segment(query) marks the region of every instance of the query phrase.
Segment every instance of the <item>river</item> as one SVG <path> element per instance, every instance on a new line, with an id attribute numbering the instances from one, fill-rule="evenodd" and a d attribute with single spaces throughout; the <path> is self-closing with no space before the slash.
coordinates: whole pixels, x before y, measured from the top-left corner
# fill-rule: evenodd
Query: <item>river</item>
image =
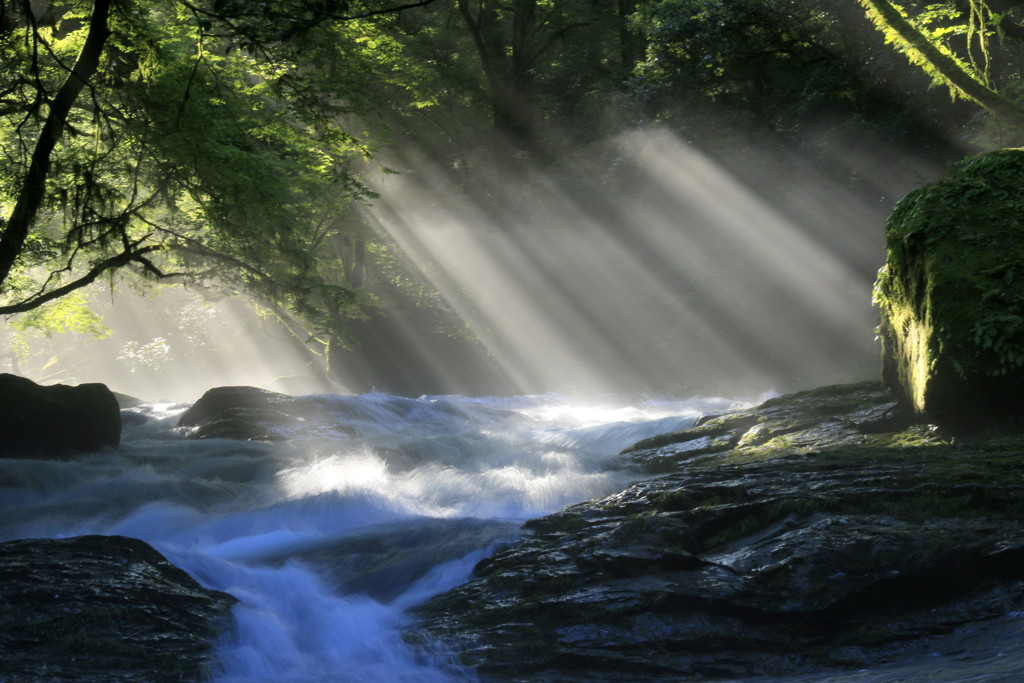
<path id="1" fill-rule="evenodd" d="M 289 683 L 474 680 L 473 672 L 458 668 L 442 650 L 416 650 L 403 640 L 411 608 L 467 580 L 477 561 L 517 538 L 522 522 L 585 499 L 616 492 L 640 476 L 616 454 L 642 438 L 689 427 L 698 416 L 745 405 L 728 399 L 573 398 L 554 394 L 506 398 L 422 397 L 417 399 L 370 394 L 309 397 L 327 409 L 319 419 L 296 423 L 287 440 L 275 443 L 192 438 L 175 424 L 189 403 L 149 403 L 127 412 L 121 447 L 60 460 L 0 459 L 0 540 L 116 533 L 145 540 L 207 587 L 234 595 L 233 626 L 216 646 L 218 683 L 266 682 Z M 1017 681 L 1024 671 L 1024 617 L 1016 612 L 934 638 L 934 654 L 856 671 L 764 679 L 762 683 L 877 683 L 897 681 Z"/>
<path id="2" fill-rule="evenodd" d="M 622 488 L 639 474 L 623 466 L 616 454 L 641 438 L 688 427 L 698 415 L 737 406 L 729 399 L 577 399 L 556 395 L 507 398 L 423 397 L 416 399 L 368 394 L 316 397 L 329 408 L 327 419 L 298 425 L 282 443 L 187 438 L 187 432 L 174 425 L 188 404 L 150 403 L 128 412 L 121 447 L 68 460 L 0 460 L 0 540 L 116 533 L 145 540 L 209 588 L 225 591 L 240 600 L 233 610 L 234 628 L 217 646 L 221 682 L 427 681 L 466 680 L 473 675 L 450 664 L 443 653 L 414 652 L 402 639 L 410 608 L 468 579 L 473 565 L 500 545 L 515 540 L 522 521 Z"/>

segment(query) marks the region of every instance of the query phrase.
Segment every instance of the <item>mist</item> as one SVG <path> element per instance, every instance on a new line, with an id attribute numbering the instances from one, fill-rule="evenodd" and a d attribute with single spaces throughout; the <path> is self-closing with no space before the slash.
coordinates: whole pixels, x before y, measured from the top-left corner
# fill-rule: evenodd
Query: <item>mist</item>
<path id="1" fill-rule="evenodd" d="M 677 394 L 744 394 L 866 379 L 877 375 L 876 314 L 870 300 L 876 271 L 884 259 L 883 226 L 892 205 L 923 177 L 939 175 L 942 169 L 892 150 L 863 148 L 849 159 L 810 160 L 791 150 L 703 149 L 662 128 L 650 127 L 624 135 L 539 171 L 479 177 L 467 184 L 465 175 L 436 161 L 441 157 L 409 145 L 387 163 L 400 174 L 384 176 L 375 189 L 381 197 L 365 210 L 369 220 L 405 254 L 485 346 L 516 392 L 665 392 Z M 866 180 L 859 183 L 842 182 L 857 175 Z"/>
<path id="2" fill-rule="evenodd" d="M 0 333 L 0 372 L 13 372 L 46 384 L 105 383 L 114 391 L 148 401 L 193 401 L 213 386 L 249 385 L 292 394 L 345 391 L 345 387 L 329 382 L 296 338 L 243 296 L 218 296 L 174 286 L 138 291 L 123 286 L 115 294 L 102 290 L 92 290 L 85 301 L 107 329 L 105 337 L 83 330 L 68 330 L 47 334 L 33 328 L 20 333 L 3 327 Z"/>
<path id="3" fill-rule="evenodd" d="M 149 399 L 193 400 L 211 386 L 245 384 L 288 393 L 355 393 L 576 394 L 749 395 L 872 378 L 877 375 L 876 316 L 870 300 L 875 273 L 884 258 L 882 228 L 893 203 L 917 183 L 942 172 L 925 161 L 869 145 L 822 161 L 779 147 L 758 151 L 755 146 L 702 148 L 661 127 L 638 129 L 545 165 L 525 163 L 513 173 L 468 176 L 412 142 L 398 146 L 379 161 L 399 173 L 372 173 L 378 198 L 359 208 L 364 222 L 407 263 L 408 275 L 439 294 L 459 325 L 470 331 L 475 357 L 439 347 L 416 322 L 391 311 L 388 326 L 367 349 L 355 349 L 327 372 L 324 358 L 310 352 L 303 330 L 287 329 L 241 296 L 218 298 L 172 286 L 152 295 L 95 291 L 88 302 L 112 332 L 102 340 L 81 332 L 6 334 L 0 368 L 47 382 L 106 382 L 115 390 Z M 414 379 L 402 386 L 388 379 L 404 363 Z"/>

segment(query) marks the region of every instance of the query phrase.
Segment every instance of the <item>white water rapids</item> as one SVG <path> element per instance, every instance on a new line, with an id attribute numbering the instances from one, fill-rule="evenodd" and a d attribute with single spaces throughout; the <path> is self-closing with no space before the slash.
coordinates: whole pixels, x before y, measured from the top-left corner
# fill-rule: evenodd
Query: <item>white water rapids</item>
<path id="1" fill-rule="evenodd" d="M 0 540 L 116 533 L 145 540 L 209 588 L 225 591 L 240 600 L 233 610 L 234 627 L 218 646 L 219 682 L 425 681 L 464 680 L 473 676 L 448 664 L 443 656 L 414 652 L 402 639 L 409 608 L 467 580 L 474 564 L 501 544 L 514 540 L 523 521 L 623 487 L 638 474 L 623 467 L 619 452 L 641 438 L 688 427 L 698 415 L 732 408 L 727 399 L 582 401 L 554 395 L 511 398 L 424 397 L 417 399 L 372 395 L 322 397 L 332 408 L 332 428 L 300 429 L 285 443 L 242 442 L 223 439 L 191 440 L 173 426 L 187 405 L 150 404 L 136 410 L 149 420 L 128 420 L 121 447 L 68 460 L 0 460 Z"/>
<path id="2" fill-rule="evenodd" d="M 416 399 L 371 394 L 317 398 L 330 408 L 328 420 L 300 427 L 283 443 L 190 439 L 173 425 L 187 404 L 149 404 L 128 414 L 121 447 L 61 460 L 0 459 L 0 540 L 116 533 L 146 540 L 207 587 L 224 591 L 237 598 L 230 631 L 217 645 L 218 683 L 428 682 L 474 680 L 473 672 L 455 667 L 443 653 L 416 651 L 401 638 L 410 624 L 409 609 L 467 580 L 477 561 L 516 538 L 523 521 L 586 499 L 617 491 L 639 476 L 616 454 L 641 438 L 688 427 L 698 415 L 740 406 L 727 399 L 653 400 L 618 399 L 580 400 L 554 395 L 508 398 L 425 397 Z M 1016 682 L 1024 669 L 1024 617 L 1016 613 L 935 638 L 936 655 L 857 671 L 761 679 L 766 683 L 876 683 L 940 681 Z"/>

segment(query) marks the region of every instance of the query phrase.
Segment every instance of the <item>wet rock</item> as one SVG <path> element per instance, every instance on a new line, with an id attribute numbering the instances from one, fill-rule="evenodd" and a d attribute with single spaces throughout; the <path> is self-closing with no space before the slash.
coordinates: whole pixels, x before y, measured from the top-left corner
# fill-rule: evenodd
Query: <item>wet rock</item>
<path id="1" fill-rule="evenodd" d="M 290 414 L 294 407 L 295 399 L 290 396 L 248 386 L 230 386 L 210 389 L 179 417 L 178 426 L 192 428 L 190 435 L 195 438 L 223 438 L 245 440 L 280 441 L 286 438 L 287 428 L 297 421 L 297 417 Z"/>
<path id="2" fill-rule="evenodd" d="M 440 519 L 415 518 L 376 526 L 331 542 L 319 542 L 311 549 L 292 549 L 276 558 L 269 558 L 271 562 L 298 560 L 315 567 L 341 592 L 347 594 L 363 594 L 382 602 L 389 602 L 400 596 L 431 570 L 447 562 L 457 560 L 482 547 L 508 543 L 518 537 L 518 525 L 508 522 L 472 519 Z"/>
<path id="3" fill-rule="evenodd" d="M 880 308 L 883 379 L 888 387 L 911 408 L 944 426 L 966 432 L 1021 423 L 1024 395 L 1019 390 L 1024 378 L 1024 242 L 1020 238 L 1022 226 L 1019 191 L 1024 175 L 1024 149 L 1003 149 L 968 159 L 938 182 L 911 193 L 896 207 L 886 226 L 887 260 L 876 285 L 875 298 Z"/>
<path id="4" fill-rule="evenodd" d="M 636 483 L 620 493 L 526 523 L 523 540 L 478 564 L 472 581 L 424 605 L 419 612 L 423 626 L 410 636 L 426 643 L 439 638 L 485 677 L 497 680 L 660 680 L 741 678 L 841 671 L 932 652 L 930 638 L 1020 610 L 1024 595 L 1024 438 L 970 444 L 950 442 L 928 425 L 917 424 L 880 385 L 868 383 L 815 390 L 772 399 L 756 409 L 710 419 L 690 431 L 639 444 L 624 455 L 640 465 L 654 463 L 664 476 Z"/>
<path id="5" fill-rule="evenodd" d="M 105 385 L 96 383 L 73 386 L 59 385 L 41 386 L 26 378 L 8 374 L 0 374 L 0 456 L 35 456 L 71 451 L 90 451 L 119 444 L 121 426 L 119 405 L 115 396 Z"/>
<path id="6" fill-rule="evenodd" d="M 897 432 L 918 423 L 916 416 L 898 403 L 878 381 L 857 384 L 823 387 L 768 400 L 754 411 L 741 411 L 703 418 L 693 429 L 647 438 L 622 451 L 634 464 L 652 473 L 672 471 L 685 464 L 697 462 L 738 449 L 753 459 L 759 452 L 775 454 L 782 446 L 808 452 L 845 445 L 859 445 L 871 443 L 870 435 Z"/>
<path id="7" fill-rule="evenodd" d="M 0 680 L 10 683 L 69 681 L 89 683 L 115 681 L 147 682 L 200 681 L 211 673 L 210 645 L 224 626 L 234 598 L 222 593 L 205 589 L 143 541 L 117 536 L 86 536 L 73 538 L 16 540 L 0 544 Z"/>
<path id="8" fill-rule="evenodd" d="M 330 412 L 314 397 L 295 397 L 249 386 L 231 386 L 210 389 L 179 417 L 177 427 L 187 427 L 191 438 L 223 438 L 240 440 L 281 441 L 298 436 L 315 436 L 318 429 L 327 429 L 335 437 L 346 430 L 332 421 Z"/>

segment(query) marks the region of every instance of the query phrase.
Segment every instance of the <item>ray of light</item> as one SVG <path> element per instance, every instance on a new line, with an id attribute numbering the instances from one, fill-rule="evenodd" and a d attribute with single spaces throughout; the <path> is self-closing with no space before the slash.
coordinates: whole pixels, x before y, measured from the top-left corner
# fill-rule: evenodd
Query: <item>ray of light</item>
<path id="1" fill-rule="evenodd" d="M 95 339 L 87 334 L 70 332 L 49 336 L 30 333 L 31 355 L 14 370 L 39 382 L 75 384 L 85 382 L 104 382 L 116 391 L 150 400 L 194 400 L 210 387 L 245 384 L 288 393 L 310 393 L 332 389 L 310 366 L 310 357 L 303 355 L 293 340 L 275 326 L 260 318 L 246 302 L 235 297 L 206 302 L 197 294 L 176 286 L 145 296 L 121 290 L 115 298 L 99 295 L 90 304 L 114 332 L 108 339 Z"/>
<path id="2" fill-rule="evenodd" d="M 388 165 L 403 170 L 378 182 L 379 200 L 364 209 L 367 221 L 398 247 L 500 364 L 510 393 L 640 391 L 745 394 L 874 376 L 876 368 L 870 289 L 875 269 L 882 261 L 882 224 L 889 208 L 867 194 L 823 176 L 820 167 L 792 152 L 703 151 L 665 130 L 651 128 L 621 136 L 591 156 L 562 159 L 556 167 L 513 178 L 490 178 L 471 187 L 436 158 L 409 144 Z M 103 310 L 115 331 L 116 358 L 102 359 L 88 339 L 64 341 L 37 339 L 31 376 L 52 381 L 106 381 L 123 391 L 153 398 L 191 399 L 214 384 L 249 384 L 298 394 L 339 389 L 321 381 L 293 340 L 277 335 L 242 303 L 226 299 L 206 305 L 178 290 L 157 301 L 122 293 Z M 392 311 L 386 333 L 404 337 L 410 354 L 387 362 L 436 365 L 435 376 L 455 375 L 452 354 L 439 354 L 413 322 Z M 78 354 L 75 371 L 55 373 L 47 359 Z M 831 165 L 849 172 L 866 167 L 865 159 L 837 159 Z M 885 183 L 888 162 L 882 158 L 876 182 Z"/>
<path id="3" fill-rule="evenodd" d="M 630 168 L 632 183 L 597 187 L 601 174 L 571 168 L 596 183 L 584 200 L 564 188 L 556 176 L 531 177 L 528 194 L 521 186 L 487 188 L 501 199 L 491 204 L 454 191 L 443 167 L 407 149 L 401 161 L 408 172 L 380 183 L 381 199 L 370 210 L 378 228 L 396 242 L 484 341 L 521 390 L 600 391 L 673 384 L 682 387 L 713 382 L 765 382 L 795 385 L 852 374 L 869 377 L 874 371 L 874 313 L 870 305 L 871 277 L 882 257 L 881 222 L 885 212 L 825 179 L 803 188 L 785 187 L 762 177 L 761 188 L 670 133 L 654 129 L 620 144 L 623 164 Z M 778 202 L 801 197 L 801 189 L 814 198 L 782 211 Z M 836 207 L 829 224 L 807 225 L 826 216 L 823 206 Z M 806 167 L 797 176 L 807 181 Z"/>

